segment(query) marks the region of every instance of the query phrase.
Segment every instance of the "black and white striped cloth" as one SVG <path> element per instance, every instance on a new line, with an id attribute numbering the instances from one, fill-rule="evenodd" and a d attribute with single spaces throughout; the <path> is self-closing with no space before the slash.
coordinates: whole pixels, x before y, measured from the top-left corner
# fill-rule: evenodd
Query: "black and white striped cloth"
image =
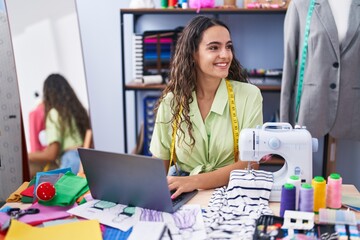
<path id="1" fill-rule="evenodd" d="M 207 209 L 204 209 L 203 216 L 207 233 L 207 239 L 252 239 L 255 228 L 256 221 L 262 214 L 273 215 L 272 211 L 269 207 L 269 202 L 270 194 L 273 183 L 273 173 L 260 170 L 235 170 L 231 172 L 228 186 L 215 189 L 215 190 L 211 198 Z"/>

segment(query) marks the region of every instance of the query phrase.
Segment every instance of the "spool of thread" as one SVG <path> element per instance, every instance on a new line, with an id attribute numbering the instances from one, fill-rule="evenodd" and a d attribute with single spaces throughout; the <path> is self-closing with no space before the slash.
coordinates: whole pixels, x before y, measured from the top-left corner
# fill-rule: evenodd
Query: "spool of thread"
<path id="1" fill-rule="evenodd" d="M 178 0 L 178 4 L 180 8 L 185 9 L 189 8 L 188 7 L 188 5 L 187 0 Z"/>
<path id="2" fill-rule="evenodd" d="M 168 7 L 171 8 L 175 8 L 173 7 L 177 6 L 177 0 L 168 0 Z"/>
<path id="3" fill-rule="evenodd" d="M 341 195 L 342 179 L 339 173 L 332 173 L 328 176 L 327 189 L 327 195 L 326 206 L 329 208 L 337 209 L 341 208 Z"/>
<path id="4" fill-rule="evenodd" d="M 314 190 L 314 202 L 313 211 L 316 213 L 318 213 L 320 208 L 326 208 L 326 182 L 324 178 L 320 176 L 315 176 L 312 181 L 312 185 Z"/>
<path id="5" fill-rule="evenodd" d="M 314 196 L 314 190 L 311 184 L 307 183 L 305 183 L 301 185 L 299 195 L 299 211 L 306 212 L 313 212 Z"/>
<path id="6" fill-rule="evenodd" d="M 294 185 L 296 189 L 296 196 L 295 209 L 298 210 L 299 208 L 299 194 L 301 185 L 301 181 L 300 177 L 296 175 L 293 175 L 288 178 L 287 183 L 290 183 Z"/>
<path id="7" fill-rule="evenodd" d="M 295 205 L 296 189 L 294 185 L 289 183 L 285 183 L 282 187 L 281 195 L 280 210 L 280 216 L 283 217 L 286 210 L 295 210 Z"/>
<path id="8" fill-rule="evenodd" d="M 168 8 L 168 0 L 161 0 L 161 8 Z"/>

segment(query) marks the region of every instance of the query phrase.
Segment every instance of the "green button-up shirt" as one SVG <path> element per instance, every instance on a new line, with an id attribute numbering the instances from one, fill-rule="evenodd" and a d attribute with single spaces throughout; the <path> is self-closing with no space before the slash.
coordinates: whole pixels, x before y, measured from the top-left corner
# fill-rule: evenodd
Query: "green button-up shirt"
<path id="1" fill-rule="evenodd" d="M 49 145 L 54 142 L 58 142 L 60 144 L 60 148 L 61 154 L 66 150 L 74 147 L 78 147 L 83 145 L 83 140 L 78 130 L 74 119 L 72 119 L 72 129 L 74 129 L 75 130 L 71 132 L 69 127 L 66 127 L 64 132 L 61 131 L 60 122 L 60 117 L 58 112 L 55 108 L 51 108 L 46 118 L 46 134 L 47 144 Z"/>
<path id="2" fill-rule="evenodd" d="M 185 137 L 178 131 L 175 148 L 177 165 L 178 164 L 182 170 L 188 172 L 192 175 L 204 172 L 209 172 L 234 163 L 234 144 L 227 89 L 225 79 L 223 79 L 220 84 L 216 93 L 210 112 L 203 122 L 198 105 L 195 91 L 192 93 L 194 101 L 190 104 L 190 118 L 193 125 L 193 136 L 195 139 L 195 144 L 192 149 L 186 142 L 190 143 L 190 138 L 187 133 L 187 127 L 185 124 L 181 127 L 185 130 Z M 263 124 L 262 103 L 262 96 L 260 90 L 254 85 L 235 81 L 231 81 L 235 98 L 236 111 L 239 127 L 239 131 L 244 128 L 252 128 Z M 158 110 L 153 134 L 150 146 L 150 150 L 154 157 L 166 160 L 170 160 L 170 153 L 172 137 L 171 115 L 170 102 L 173 97 L 173 93 L 169 93 L 161 103 Z"/>

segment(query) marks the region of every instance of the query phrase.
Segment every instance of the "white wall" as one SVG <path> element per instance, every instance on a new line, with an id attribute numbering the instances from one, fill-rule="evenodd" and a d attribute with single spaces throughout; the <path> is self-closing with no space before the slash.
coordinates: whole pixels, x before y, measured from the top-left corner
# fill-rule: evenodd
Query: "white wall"
<path id="1" fill-rule="evenodd" d="M 82 44 L 89 99 L 90 112 L 93 130 L 95 147 L 102 150 L 120 152 L 124 152 L 123 141 L 123 118 L 121 93 L 122 89 L 121 83 L 120 40 L 119 9 L 124 8 L 128 6 L 128 1 L 109 0 L 105 1 L 76 0 Z"/>
<path id="2" fill-rule="evenodd" d="M 75 4 L 74 0 L 7 0 L 6 3 L 11 31 L 14 52 L 17 72 L 22 110 L 23 114 L 25 133 L 28 149 L 30 149 L 29 139 L 28 118 L 29 112 L 33 109 L 39 99 L 35 99 L 34 95 L 35 91 L 42 95 L 43 82 L 49 74 L 56 72 L 65 76 L 74 89 L 85 108 L 88 108 L 88 104 L 85 77 L 82 56 L 82 51 L 80 41 Z"/>

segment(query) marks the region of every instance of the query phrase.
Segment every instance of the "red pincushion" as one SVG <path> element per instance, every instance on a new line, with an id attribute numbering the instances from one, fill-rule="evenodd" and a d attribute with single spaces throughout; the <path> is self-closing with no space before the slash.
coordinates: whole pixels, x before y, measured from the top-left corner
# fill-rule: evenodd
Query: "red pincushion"
<path id="1" fill-rule="evenodd" d="M 44 201 L 48 201 L 54 198 L 55 194 L 56 194 L 56 190 L 54 186 L 54 185 L 49 182 L 43 182 L 39 184 L 36 189 L 36 195 L 38 199 Z"/>

